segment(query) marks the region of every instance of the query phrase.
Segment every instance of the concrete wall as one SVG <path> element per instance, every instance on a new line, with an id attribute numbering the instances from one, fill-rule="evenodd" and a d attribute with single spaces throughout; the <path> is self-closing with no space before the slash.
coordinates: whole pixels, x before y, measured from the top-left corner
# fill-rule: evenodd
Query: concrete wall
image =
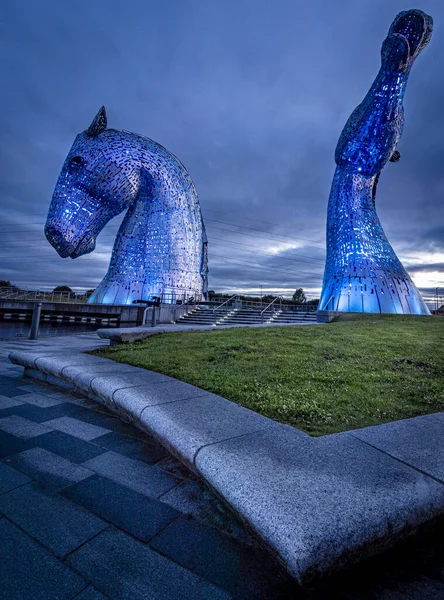
<path id="1" fill-rule="evenodd" d="M 337 316 L 343 313 L 340 313 L 342 312 L 323 310 L 319 310 L 316 312 L 317 318 L 317 322 L 320 323 L 326 323 L 331 321 Z"/>

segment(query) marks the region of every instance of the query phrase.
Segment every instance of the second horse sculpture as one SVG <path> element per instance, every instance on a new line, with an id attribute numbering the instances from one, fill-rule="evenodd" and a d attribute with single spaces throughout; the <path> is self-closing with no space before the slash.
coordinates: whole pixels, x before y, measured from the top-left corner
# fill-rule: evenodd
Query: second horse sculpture
<path id="1" fill-rule="evenodd" d="M 165 302 L 173 303 L 191 298 L 199 299 L 207 294 L 207 239 L 196 191 L 188 172 L 178 159 L 159 144 L 145 137 L 125 131 L 107 129 L 106 110 L 102 107 L 87 130 L 77 136 L 64 164 L 55 189 L 45 228 L 46 237 L 62 257 L 75 258 L 94 250 L 96 237 L 110 219 L 127 209 L 115 241 L 109 268 L 103 280 L 89 299 L 89 303 L 130 304 L 136 300 L 151 300 L 153 296 L 162 297 Z"/>
<path id="2" fill-rule="evenodd" d="M 403 98 L 409 74 L 414 61 L 430 40 L 433 23 L 431 17 L 419 10 L 408 10 L 397 15 L 382 46 L 382 65 L 377 77 L 362 103 L 354 110 L 340 136 L 335 155 L 337 166 L 329 199 L 327 229 L 327 256 L 323 286 L 319 309 L 343 312 L 430 314 L 424 301 L 387 240 L 376 212 L 375 203 L 376 188 L 380 173 L 388 161 L 396 162 L 400 156 L 396 149 L 403 129 Z"/>

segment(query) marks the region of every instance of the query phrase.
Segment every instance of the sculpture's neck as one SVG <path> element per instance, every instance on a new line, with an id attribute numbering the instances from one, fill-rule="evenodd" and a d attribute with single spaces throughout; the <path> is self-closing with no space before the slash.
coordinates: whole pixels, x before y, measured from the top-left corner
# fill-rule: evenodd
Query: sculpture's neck
<path id="1" fill-rule="evenodd" d="M 402 104 L 409 72 L 394 71 L 386 71 L 382 67 L 372 86 L 361 104 L 353 111 L 342 132 L 336 149 L 335 158 L 337 165 L 353 173 L 357 173 L 368 176 L 373 176 L 380 172 L 393 154 L 401 136 L 404 122 Z"/>
<path id="2" fill-rule="evenodd" d="M 328 255 L 335 264 L 342 263 L 346 264 L 350 256 L 355 256 L 355 265 L 359 266 L 361 260 L 365 262 L 369 256 L 376 256 L 383 257 L 387 264 L 398 265 L 399 261 L 388 242 L 376 212 L 373 196 L 373 190 L 377 176 L 365 176 L 350 173 L 338 166 L 334 177 L 329 201 L 328 216 L 327 243 Z"/>
<path id="3" fill-rule="evenodd" d="M 140 159 L 141 169 L 139 191 L 133 203 L 128 209 L 118 233 L 114 247 L 111 265 L 126 271 L 134 281 L 146 276 L 147 271 L 160 272 L 171 268 L 169 256 L 177 255 L 176 266 L 186 270 L 185 257 L 181 258 L 180 248 L 195 230 L 202 227 L 201 215 L 192 181 L 185 169 L 177 159 L 166 151 L 153 153 L 147 139 L 147 145 Z M 180 230 L 184 232 L 181 236 L 177 235 Z"/>

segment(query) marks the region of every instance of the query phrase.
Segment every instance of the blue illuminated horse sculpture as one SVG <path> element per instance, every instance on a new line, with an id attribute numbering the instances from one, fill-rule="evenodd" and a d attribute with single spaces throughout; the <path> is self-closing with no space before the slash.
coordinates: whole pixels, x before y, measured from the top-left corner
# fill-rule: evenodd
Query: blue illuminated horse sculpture
<path id="1" fill-rule="evenodd" d="M 145 137 L 125 131 L 107 129 L 106 110 L 102 107 L 88 129 L 77 136 L 64 164 L 55 189 L 45 227 L 45 236 L 61 256 L 75 258 L 94 250 L 97 236 L 106 224 L 119 213 L 127 211 L 116 238 L 108 271 L 100 284 L 89 299 L 91 303 L 129 304 L 136 300 L 163 296 L 167 302 L 207 296 L 207 238 L 196 191 L 188 172 L 178 159 L 159 144 Z"/>
<path id="2" fill-rule="evenodd" d="M 382 66 L 372 86 L 364 100 L 354 111 L 348 120 L 338 142 L 335 155 L 337 166 L 329 199 L 327 229 L 327 256 L 322 293 L 319 308 L 338 311 L 419 314 L 430 314 L 421 296 L 387 240 L 377 215 L 375 207 L 375 194 L 380 172 L 388 161 L 396 162 L 400 156 L 396 149 L 403 130 L 403 98 L 410 70 L 415 59 L 429 41 L 432 33 L 432 18 L 419 10 L 403 11 L 396 17 L 382 46 Z"/>

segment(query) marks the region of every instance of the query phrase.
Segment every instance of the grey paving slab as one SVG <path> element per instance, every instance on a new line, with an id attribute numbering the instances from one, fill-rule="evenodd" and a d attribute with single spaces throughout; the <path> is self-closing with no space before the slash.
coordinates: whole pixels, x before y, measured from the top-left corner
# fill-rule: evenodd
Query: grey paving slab
<path id="1" fill-rule="evenodd" d="M 99 516 L 143 541 L 147 542 L 174 520 L 182 514 L 164 503 L 138 493 L 107 478 L 99 476 L 93 476 L 68 488 L 63 492 L 65 496 Z"/>
<path id="2" fill-rule="evenodd" d="M 111 450 L 140 461 L 150 464 L 155 464 L 166 458 L 170 454 L 160 445 L 156 443 L 147 434 L 144 441 L 121 433 L 117 431 L 113 431 L 95 439 L 94 443 L 104 449 Z"/>
<path id="3" fill-rule="evenodd" d="M 198 397 L 207 394 L 205 391 L 183 382 L 172 379 L 171 380 L 138 387 L 128 388 L 117 390 L 113 395 L 113 401 L 121 410 L 135 418 L 140 418 L 140 415 L 146 407 L 181 400 Z"/>
<path id="4" fill-rule="evenodd" d="M 295 438 L 288 429 L 276 429 L 233 439 L 206 447 L 199 452 L 196 462 L 197 468 L 210 483 L 229 503 L 268 543 L 282 558 L 290 571 L 301 581 L 306 581 L 361 557 L 390 546 L 419 525 L 441 514 L 444 503 L 444 486 L 349 435 L 329 436 L 319 439 Z"/>
<path id="5" fill-rule="evenodd" d="M 147 546 L 119 532 L 110 530 L 102 533 L 68 557 L 68 563 L 102 592 L 115 600 L 227 600 L 232 596 L 208 582 L 152 550 Z"/>
<path id="6" fill-rule="evenodd" d="M 57 556 L 62 558 L 85 542 L 104 530 L 109 525 L 86 510 L 58 494 L 43 488 L 34 482 L 0 496 L 0 512 Z"/>
<path id="7" fill-rule="evenodd" d="M 62 417 L 44 422 L 49 427 L 63 432 L 86 441 L 90 441 L 103 435 L 109 432 L 109 430 L 71 417 Z"/>
<path id="8" fill-rule="evenodd" d="M 0 430 L 1 430 L 24 439 L 28 439 L 47 433 L 52 430 L 51 427 L 31 421 L 18 415 L 11 415 L 11 416 L 0 418 Z"/>
<path id="9" fill-rule="evenodd" d="M 73 600 L 87 585 L 83 579 L 10 522 L 3 518 L 0 522 L 0 600 Z"/>
<path id="10" fill-rule="evenodd" d="M 10 466 L 7 465 L 0 461 L 0 494 L 6 493 L 18 487 L 26 484 L 30 482 L 30 479 Z"/>
<path id="11" fill-rule="evenodd" d="M 134 460 L 111 451 L 83 463 L 83 466 L 101 475 L 109 478 L 144 495 L 156 498 L 175 486 L 179 482 L 176 478 L 154 466 L 148 465 L 140 461 Z"/>
<path id="12" fill-rule="evenodd" d="M 19 389 L 17 383 L 19 383 L 21 379 L 17 379 L 2 377 L 2 381 L 0 381 L 0 395 L 5 397 L 12 398 L 23 395 L 23 391 Z"/>
<path id="13" fill-rule="evenodd" d="M 24 403 L 19 406 L 9 408 L 0 412 L 0 419 L 6 416 L 15 415 L 28 419 L 36 423 L 41 423 L 63 416 L 74 416 L 82 413 L 83 408 L 73 404 L 65 403 L 54 406 L 43 408 L 29 404 Z"/>
<path id="14" fill-rule="evenodd" d="M 58 491 L 90 476 L 94 473 L 80 465 L 74 464 L 67 460 L 42 448 L 33 448 L 4 459 L 4 463 L 9 465 L 32 478 L 41 483 L 46 487 Z"/>
<path id="15" fill-rule="evenodd" d="M 27 393 L 23 395 L 16 397 L 19 401 L 39 407 L 44 408 L 55 406 L 64 403 L 66 400 L 62 399 L 49 396 L 39 393 Z"/>
<path id="16" fill-rule="evenodd" d="M 75 600 L 107 600 L 107 598 L 91 586 L 88 586 L 85 590 L 78 595 Z"/>
<path id="17" fill-rule="evenodd" d="M 23 402 L 22 401 L 15 398 L 9 398 L 4 396 L 0 396 L 0 410 L 2 410 L 13 407 L 23 404 Z M 19 399 L 22 396 L 18 396 Z"/>
<path id="18" fill-rule="evenodd" d="M 233 594 L 237 598 L 245 600 L 294 599 L 301 597 L 300 590 L 293 579 L 278 569 L 267 551 L 242 544 L 216 529 L 194 520 L 181 517 L 163 530 L 150 542 L 150 546 L 178 563 Z"/>
<path id="19" fill-rule="evenodd" d="M 403 420 L 353 431 L 352 435 L 426 473 L 444 482 L 444 417 L 440 415 L 428 415 L 420 417 Z"/>
<path id="20" fill-rule="evenodd" d="M 140 417 L 140 423 L 150 432 L 154 433 L 166 446 L 170 448 L 189 464 L 193 466 L 195 454 L 203 447 L 222 440 L 247 434 L 274 426 L 274 422 L 256 413 L 213 394 L 207 393 L 192 399 L 151 406 L 144 409 Z"/>
<path id="21" fill-rule="evenodd" d="M 252 546 L 258 546 L 259 542 L 221 502 L 204 486 L 203 482 L 197 479 L 196 481 L 184 480 L 177 486 L 163 495 L 158 499 L 186 515 L 192 516 L 198 520 L 206 523 L 230 535 L 232 538 Z"/>
<path id="22" fill-rule="evenodd" d="M 75 463 L 82 463 L 107 451 L 103 448 L 60 431 L 56 430 L 33 439 L 33 444 L 65 458 Z M 0 449 L 1 447 L 1 434 L 0 436 Z"/>
<path id="23" fill-rule="evenodd" d="M 0 458 L 2 458 L 21 452 L 34 446 L 35 445 L 34 441 L 38 438 L 34 438 L 25 440 L 14 435 L 1 431 L 0 432 Z"/>

